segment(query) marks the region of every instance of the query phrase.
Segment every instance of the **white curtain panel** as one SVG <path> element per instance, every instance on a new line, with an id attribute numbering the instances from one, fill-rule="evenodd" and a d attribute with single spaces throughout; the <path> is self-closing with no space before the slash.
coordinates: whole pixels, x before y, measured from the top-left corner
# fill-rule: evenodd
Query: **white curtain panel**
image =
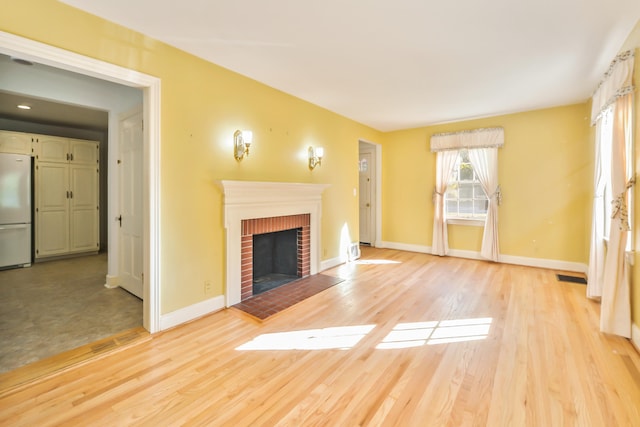
<path id="1" fill-rule="evenodd" d="M 432 246 L 432 254 L 442 256 L 448 255 L 448 240 L 447 227 L 445 215 L 445 202 L 444 198 L 448 183 L 455 165 L 458 154 L 458 150 L 450 150 L 448 151 L 441 151 L 437 153 L 436 166 L 436 183 L 433 196 L 434 200 L 434 216 Z"/>
<path id="2" fill-rule="evenodd" d="M 482 187 L 488 198 L 488 208 L 486 217 L 481 249 L 480 255 L 487 259 L 497 262 L 499 257 L 498 226 L 498 205 L 500 201 L 500 189 L 498 183 L 498 155 L 497 148 L 483 148 L 481 149 L 471 149 L 468 151 L 470 160 L 480 182 Z"/>
<path id="3" fill-rule="evenodd" d="M 594 192 L 590 251 L 588 271 L 587 297 L 593 299 L 600 299 L 602 295 L 602 290 L 604 267 L 605 254 L 604 235 L 605 222 L 604 211 L 604 193 L 606 181 L 603 172 L 603 159 L 601 135 L 603 125 L 602 120 L 598 120 L 596 129 L 595 154 L 594 187 Z"/>
<path id="4" fill-rule="evenodd" d="M 601 303 L 600 331 L 631 338 L 631 323 L 629 266 L 625 259 L 626 242 L 630 230 L 627 207 L 630 184 L 626 155 L 627 142 L 632 138 L 632 122 L 633 102 L 632 93 L 617 98 L 614 104 L 613 119 L 613 129 L 611 162 L 611 183 L 614 200 L 611 227 L 604 267 L 604 276 Z"/>

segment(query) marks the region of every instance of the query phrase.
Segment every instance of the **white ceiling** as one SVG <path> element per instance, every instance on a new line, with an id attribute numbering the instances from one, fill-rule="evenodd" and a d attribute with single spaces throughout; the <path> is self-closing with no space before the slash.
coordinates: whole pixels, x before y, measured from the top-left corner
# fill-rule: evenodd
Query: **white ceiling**
<path id="1" fill-rule="evenodd" d="M 412 128 L 432 124 L 583 102 L 590 96 L 616 53 L 640 17 L 640 0 L 327 0 L 321 1 L 297 0 L 135 0 L 61 0 L 69 4 L 150 36 L 241 74 L 382 131 Z"/>

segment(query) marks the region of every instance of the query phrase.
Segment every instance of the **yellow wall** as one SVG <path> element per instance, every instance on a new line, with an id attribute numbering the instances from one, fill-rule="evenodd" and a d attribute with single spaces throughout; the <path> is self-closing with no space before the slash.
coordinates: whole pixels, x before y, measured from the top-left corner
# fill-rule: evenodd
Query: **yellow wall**
<path id="1" fill-rule="evenodd" d="M 587 263 L 589 250 L 588 243 L 592 191 L 593 143 L 589 138 L 588 104 L 568 106 L 393 132 L 386 135 L 383 151 L 383 237 L 385 241 L 431 246 L 433 218 L 432 192 L 435 182 L 435 155 L 428 150 L 431 134 L 497 126 L 505 128 L 505 147 L 499 150 L 499 179 L 503 194 L 503 202 L 499 209 L 499 233 L 501 253 L 505 255 Z M 483 228 L 463 225 L 449 225 L 449 243 L 451 249 L 480 251 Z"/>
<path id="2" fill-rule="evenodd" d="M 160 169 L 161 229 L 161 313 L 165 314 L 223 293 L 225 255 L 221 192 L 215 180 L 257 180 L 331 184 L 323 195 L 322 240 L 322 259 L 339 257 L 340 234 L 345 223 L 351 233 L 351 241 L 357 241 L 358 204 L 352 190 L 358 185 L 358 142 L 360 138 L 376 142 L 383 136 L 379 132 L 180 51 L 157 41 L 52 0 L 0 0 L 0 30 L 92 57 L 161 78 L 161 164 Z M 234 159 L 231 146 L 233 133 L 237 128 L 254 130 L 254 142 L 250 156 L 240 163 Z M 312 172 L 308 170 L 305 158 L 308 145 L 324 146 L 325 156 L 322 165 Z M 211 281 L 215 288 L 212 294 L 204 295 L 204 281 Z"/>

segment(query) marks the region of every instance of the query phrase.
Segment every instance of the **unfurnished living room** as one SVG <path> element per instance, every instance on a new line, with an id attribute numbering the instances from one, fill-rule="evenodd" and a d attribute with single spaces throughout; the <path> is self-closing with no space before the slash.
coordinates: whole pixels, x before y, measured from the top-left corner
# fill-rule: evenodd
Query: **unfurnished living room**
<path id="1" fill-rule="evenodd" d="M 0 425 L 413 426 L 635 426 L 640 422 L 640 267 L 636 138 L 640 133 L 640 3 L 631 0 L 512 2 L 365 1 L 337 2 L 154 1 L 0 0 L 0 363 Z"/>

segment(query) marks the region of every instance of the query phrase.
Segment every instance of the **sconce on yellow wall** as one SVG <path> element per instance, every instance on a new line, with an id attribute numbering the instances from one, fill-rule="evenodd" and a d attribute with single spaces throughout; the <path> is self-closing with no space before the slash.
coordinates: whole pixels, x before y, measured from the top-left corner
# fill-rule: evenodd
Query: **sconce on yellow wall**
<path id="1" fill-rule="evenodd" d="M 241 161 L 244 157 L 249 155 L 249 150 L 252 143 L 252 131 L 245 130 L 245 131 L 236 130 L 234 134 L 234 156 L 237 161 Z"/>
<path id="2" fill-rule="evenodd" d="M 310 146 L 309 145 L 308 152 L 308 161 L 309 169 L 312 170 L 317 166 L 321 165 L 321 163 L 323 156 L 323 149 L 322 147 L 318 147 L 314 149 L 314 147 Z"/>

